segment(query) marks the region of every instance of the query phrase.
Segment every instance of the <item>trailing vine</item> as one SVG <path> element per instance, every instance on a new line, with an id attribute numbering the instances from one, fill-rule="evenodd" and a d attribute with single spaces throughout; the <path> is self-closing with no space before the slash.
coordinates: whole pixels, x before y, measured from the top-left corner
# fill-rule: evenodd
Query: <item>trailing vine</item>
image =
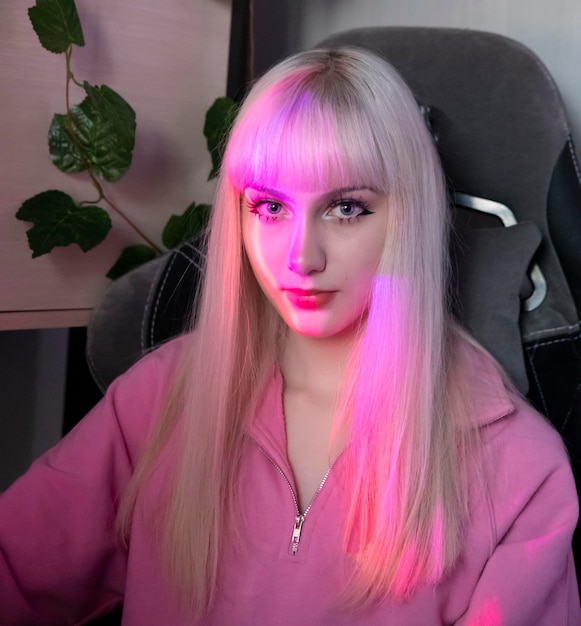
<path id="1" fill-rule="evenodd" d="M 64 54 L 66 71 L 65 101 L 66 113 L 54 115 L 48 133 L 49 152 L 52 163 L 61 171 L 68 174 L 86 173 L 97 195 L 96 199 L 74 200 L 70 195 L 58 190 L 43 191 L 23 202 L 16 214 L 17 219 L 34 223 L 26 234 L 33 258 L 49 253 L 56 247 L 77 244 L 85 253 L 100 244 L 112 228 L 112 221 L 108 211 L 98 204 L 104 203 L 130 226 L 144 242 L 125 248 L 106 276 L 113 279 L 164 252 L 107 195 L 103 182 L 113 183 L 121 179 L 131 167 L 136 130 L 136 112 L 118 93 L 106 85 L 96 86 L 76 78 L 70 66 L 74 46 L 83 47 L 85 43 L 81 24 L 74 0 L 36 0 L 35 6 L 28 9 L 29 18 L 42 46 L 51 53 Z M 212 160 L 212 168 L 208 180 L 216 177 L 221 161 L 223 141 L 236 114 L 237 106 L 230 98 L 217 98 L 206 114 L 204 133 Z M 181 215 L 172 215 L 163 229 L 161 238 L 164 247 L 170 249 L 195 235 L 207 222 L 210 206 L 192 202 Z M 71 83 L 84 90 L 85 98 L 78 104 L 70 104 Z"/>

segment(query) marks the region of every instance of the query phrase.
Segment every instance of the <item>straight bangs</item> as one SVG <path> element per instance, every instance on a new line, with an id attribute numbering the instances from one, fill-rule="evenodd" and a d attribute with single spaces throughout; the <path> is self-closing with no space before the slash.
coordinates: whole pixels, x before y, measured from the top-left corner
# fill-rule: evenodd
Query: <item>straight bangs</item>
<path id="1" fill-rule="evenodd" d="M 294 75 L 269 89 L 242 114 L 232 132 L 225 160 L 226 174 L 234 188 L 240 193 L 247 187 L 278 189 L 282 188 L 300 191 L 322 190 L 327 191 L 364 185 L 386 193 L 391 185 L 388 173 L 394 170 L 385 163 L 385 148 L 379 151 L 374 131 L 364 113 L 366 109 L 364 101 L 358 102 L 357 94 L 338 89 L 337 85 L 325 84 L 322 76 L 313 75 L 305 77 Z"/>

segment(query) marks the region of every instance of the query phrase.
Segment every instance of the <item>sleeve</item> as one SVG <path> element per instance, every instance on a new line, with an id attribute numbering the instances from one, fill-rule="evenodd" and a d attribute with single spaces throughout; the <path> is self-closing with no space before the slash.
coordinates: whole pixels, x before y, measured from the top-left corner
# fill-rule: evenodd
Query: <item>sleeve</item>
<path id="1" fill-rule="evenodd" d="M 504 433 L 505 444 L 498 446 L 500 452 L 492 455 L 490 462 L 494 475 L 493 486 L 490 494 L 495 530 L 495 545 L 475 588 L 466 614 L 457 622 L 457 626 L 581 626 L 579 595 L 571 544 L 578 517 L 578 497 L 570 465 L 559 435 L 538 417 L 531 429 Z"/>
<path id="2" fill-rule="evenodd" d="M 34 462 L 28 471 L 0 496 L 0 624 L 7 626 L 63 625 L 82 623 L 121 604 L 124 591 L 127 555 L 115 532 L 114 525 L 120 495 L 132 474 L 134 460 L 145 440 L 153 418 L 160 409 L 168 361 L 153 352 L 112 384 L 105 397 L 58 445 Z"/>

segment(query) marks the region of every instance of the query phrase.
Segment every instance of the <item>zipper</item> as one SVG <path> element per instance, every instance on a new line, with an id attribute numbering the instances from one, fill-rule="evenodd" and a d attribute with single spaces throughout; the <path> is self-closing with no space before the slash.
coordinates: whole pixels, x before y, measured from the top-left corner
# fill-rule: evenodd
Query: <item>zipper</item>
<path id="1" fill-rule="evenodd" d="M 254 442 L 283 478 L 287 485 L 291 494 L 295 508 L 295 519 L 291 539 L 291 554 L 296 555 L 298 551 L 302 530 L 306 518 L 315 500 L 325 484 L 331 471 L 341 454 L 338 455 L 326 472 L 320 484 L 303 513 L 301 514 L 298 503 L 298 499 L 291 483 L 281 467 L 263 447 L 259 443 L 254 440 Z"/>
<path id="2" fill-rule="evenodd" d="M 293 555 L 297 554 L 303 524 L 305 519 L 305 514 L 301 515 L 297 515 L 295 519 L 295 524 L 293 530 L 292 538 L 291 543 L 291 550 Z"/>
<path id="3" fill-rule="evenodd" d="M 290 481 L 280 466 L 264 448 L 263 446 L 253 439 L 255 444 L 276 469 L 285 481 L 289 489 L 294 505 L 296 514 L 291 539 L 291 552 L 293 556 L 297 554 L 301 537 L 302 529 L 308 513 L 317 497 L 323 488 L 333 467 L 342 454 L 343 449 L 335 459 L 326 472 L 321 482 L 310 501 L 305 511 L 301 514 L 296 494 Z M 485 424 L 487 426 L 505 418 L 514 412 L 514 406 L 511 410 L 498 416 Z"/>

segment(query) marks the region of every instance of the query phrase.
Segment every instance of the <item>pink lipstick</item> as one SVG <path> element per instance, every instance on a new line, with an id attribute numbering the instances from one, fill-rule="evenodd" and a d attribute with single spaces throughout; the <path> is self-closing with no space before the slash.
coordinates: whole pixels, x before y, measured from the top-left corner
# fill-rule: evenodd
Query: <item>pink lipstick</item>
<path id="1" fill-rule="evenodd" d="M 332 300 L 336 293 L 335 291 L 307 290 L 293 288 L 284 290 L 290 302 L 298 308 L 310 310 L 324 307 L 326 305 Z"/>

